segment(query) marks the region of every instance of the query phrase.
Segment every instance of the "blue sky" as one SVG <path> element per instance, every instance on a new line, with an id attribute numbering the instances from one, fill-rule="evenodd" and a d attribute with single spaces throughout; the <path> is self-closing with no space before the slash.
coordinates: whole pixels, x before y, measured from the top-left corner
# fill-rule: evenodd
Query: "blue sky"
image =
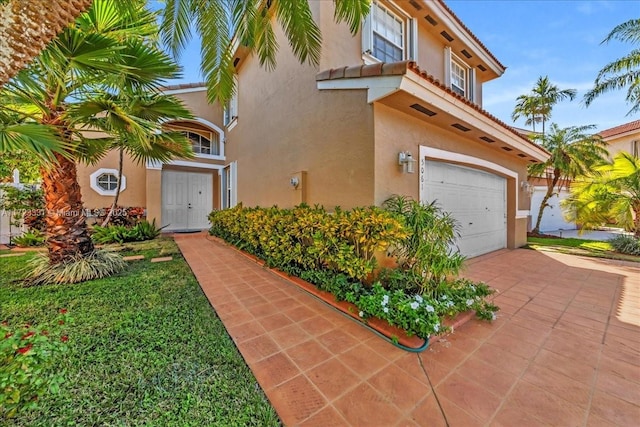
<path id="1" fill-rule="evenodd" d="M 593 124 L 600 130 L 638 119 L 640 115 L 626 116 L 631 107 L 624 100 L 625 90 L 601 96 L 588 109 L 580 102 L 584 93 L 593 86 L 593 82 L 599 70 L 608 63 L 629 53 L 633 46 L 629 43 L 611 42 L 604 45 L 599 44 L 616 25 L 640 16 L 640 2 L 629 0 L 607 1 L 561 1 L 549 0 L 537 1 L 515 0 L 448 0 L 447 4 L 465 24 L 507 68 L 505 75 L 484 85 L 484 108 L 494 115 L 507 123 L 512 124 L 511 116 L 517 96 L 529 92 L 539 76 L 548 75 L 551 81 L 562 89 L 572 88 L 579 90 L 575 101 L 563 101 L 554 108 L 551 120 L 562 127 Z M 187 62 L 199 58 L 196 44 L 182 55 L 182 64 L 185 69 L 184 78 L 177 82 L 190 82 L 201 81 L 198 70 L 199 62 Z M 524 128 L 524 121 L 520 120 L 514 124 Z"/>

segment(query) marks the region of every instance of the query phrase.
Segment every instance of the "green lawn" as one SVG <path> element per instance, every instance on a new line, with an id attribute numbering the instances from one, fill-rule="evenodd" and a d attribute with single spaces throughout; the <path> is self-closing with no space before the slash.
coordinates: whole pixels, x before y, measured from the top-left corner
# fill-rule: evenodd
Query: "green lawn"
<path id="1" fill-rule="evenodd" d="M 132 262 L 126 271 L 115 277 L 71 285 L 22 288 L 13 282 L 19 275 L 18 271 L 33 254 L 16 257 L 0 258 L 0 319 L 15 323 L 36 323 L 55 318 L 60 308 L 67 308 L 74 321 L 68 328 L 70 349 L 59 362 L 59 369 L 65 372 L 66 380 L 58 394 L 41 399 L 39 408 L 8 421 L 0 419 L 0 424 L 11 426 L 105 425 L 204 426 L 271 426 L 280 424 L 276 414 L 201 290 L 173 241 L 161 239 L 148 243 L 126 245 L 125 253 L 137 247 L 136 254 L 143 253 L 148 259 Z M 174 261 L 150 264 L 149 257 L 173 255 Z"/>
<path id="2" fill-rule="evenodd" d="M 527 241 L 530 248 L 535 249 L 543 249 L 553 250 L 559 252 L 575 254 L 603 258 L 624 260 L 640 262 L 640 257 L 618 253 L 614 251 L 611 245 L 605 241 L 571 238 L 548 238 L 528 237 Z"/>

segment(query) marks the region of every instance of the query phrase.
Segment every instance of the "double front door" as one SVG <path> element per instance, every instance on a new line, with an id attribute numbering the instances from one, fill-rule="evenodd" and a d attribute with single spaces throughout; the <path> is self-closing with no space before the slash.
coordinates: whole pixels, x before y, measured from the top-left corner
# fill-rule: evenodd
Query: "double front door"
<path id="1" fill-rule="evenodd" d="M 162 174 L 162 224 L 167 231 L 190 230 L 201 230 L 210 227 L 207 217 L 213 208 L 213 175 L 209 173 L 200 173 L 165 170 Z"/>

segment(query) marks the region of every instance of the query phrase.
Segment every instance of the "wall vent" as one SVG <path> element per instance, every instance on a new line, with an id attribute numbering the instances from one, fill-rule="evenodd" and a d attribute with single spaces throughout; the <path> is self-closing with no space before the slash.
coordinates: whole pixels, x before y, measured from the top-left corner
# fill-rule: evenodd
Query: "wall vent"
<path id="1" fill-rule="evenodd" d="M 240 60 L 240 59 L 241 58 L 237 57 L 234 59 L 233 66 L 236 67 Z"/>
<path id="2" fill-rule="evenodd" d="M 490 138 L 486 136 L 482 136 L 481 138 L 480 136 L 480 139 L 486 142 L 491 143 L 495 142 L 495 140 Z"/>
<path id="3" fill-rule="evenodd" d="M 414 0 L 409 0 L 409 3 L 417 10 L 421 10 L 422 8 L 422 6 Z"/>
<path id="4" fill-rule="evenodd" d="M 452 42 L 454 40 L 452 36 L 447 33 L 446 31 L 442 31 L 440 34 L 447 40 L 450 42 Z"/>
<path id="5" fill-rule="evenodd" d="M 454 123 L 456 124 L 452 124 L 451 126 L 456 128 L 464 132 L 466 132 L 470 130 L 470 128 L 468 128 L 458 123 Z"/>
<path id="6" fill-rule="evenodd" d="M 436 26 L 438 23 L 434 18 L 429 15 L 427 15 L 426 17 L 425 15 L 425 20 L 434 26 Z"/>
<path id="7" fill-rule="evenodd" d="M 520 157 L 523 158 L 527 157 L 526 156 L 526 155 L 521 153 L 517 155 Z"/>
<path id="8" fill-rule="evenodd" d="M 437 113 L 428 109 L 425 107 L 419 104 L 415 103 L 416 104 L 412 104 L 410 107 L 430 117 L 436 115 Z"/>
<path id="9" fill-rule="evenodd" d="M 466 50 L 464 49 L 460 52 L 467 58 L 472 58 L 472 55 Z"/>
<path id="10" fill-rule="evenodd" d="M 510 151 L 512 151 L 512 148 L 503 146 L 503 147 L 500 148 L 502 149 L 509 152 Z"/>
<path id="11" fill-rule="evenodd" d="M 485 70 L 486 72 L 486 68 L 482 65 L 478 65 L 477 68 L 484 72 Z"/>

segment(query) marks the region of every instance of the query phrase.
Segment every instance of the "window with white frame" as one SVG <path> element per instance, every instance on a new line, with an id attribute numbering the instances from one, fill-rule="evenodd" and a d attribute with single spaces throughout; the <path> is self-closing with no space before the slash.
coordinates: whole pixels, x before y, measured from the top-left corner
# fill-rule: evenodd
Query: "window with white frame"
<path id="1" fill-rule="evenodd" d="M 229 128 L 229 130 L 235 126 L 238 115 L 238 81 L 237 74 L 234 78 L 235 90 L 233 95 L 230 100 L 227 101 L 224 106 L 223 117 L 223 124 Z"/>
<path id="2" fill-rule="evenodd" d="M 189 131 L 184 131 L 185 134 L 190 141 L 193 150 L 195 154 L 210 155 L 220 155 L 220 144 L 218 132 L 206 132 L 206 137 L 204 133 Z"/>
<path id="3" fill-rule="evenodd" d="M 236 188 L 237 176 L 237 162 L 233 162 L 224 167 L 222 174 L 221 184 L 222 188 L 221 195 L 222 193 L 222 207 L 223 209 L 235 207 L 237 203 L 237 192 Z"/>
<path id="4" fill-rule="evenodd" d="M 100 195 L 108 196 L 112 196 L 116 194 L 118 185 L 118 170 L 105 168 L 101 168 L 90 175 L 90 187 Z M 123 174 L 120 192 L 126 190 L 126 178 Z"/>
<path id="5" fill-rule="evenodd" d="M 474 86 L 475 72 L 473 68 L 469 66 L 459 58 L 452 53 L 450 47 L 445 47 L 445 80 L 452 91 L 461 96 L 475 102 Z"/>
<path id="6" fill-rule="evenodd" d="M 414 50 L 415 46 L 414 34 L 416 33 L 415 22 L 407 15 L 398 10 L 388 7 L 377 1 L 373 1 L 370 14 L 366 18 L 363 28 L 363 49 L 365 56 L 365 62 L 370 59 L 372 63 L 376 61 L 389 62 L 396 62 L 415 58 Z"/>

